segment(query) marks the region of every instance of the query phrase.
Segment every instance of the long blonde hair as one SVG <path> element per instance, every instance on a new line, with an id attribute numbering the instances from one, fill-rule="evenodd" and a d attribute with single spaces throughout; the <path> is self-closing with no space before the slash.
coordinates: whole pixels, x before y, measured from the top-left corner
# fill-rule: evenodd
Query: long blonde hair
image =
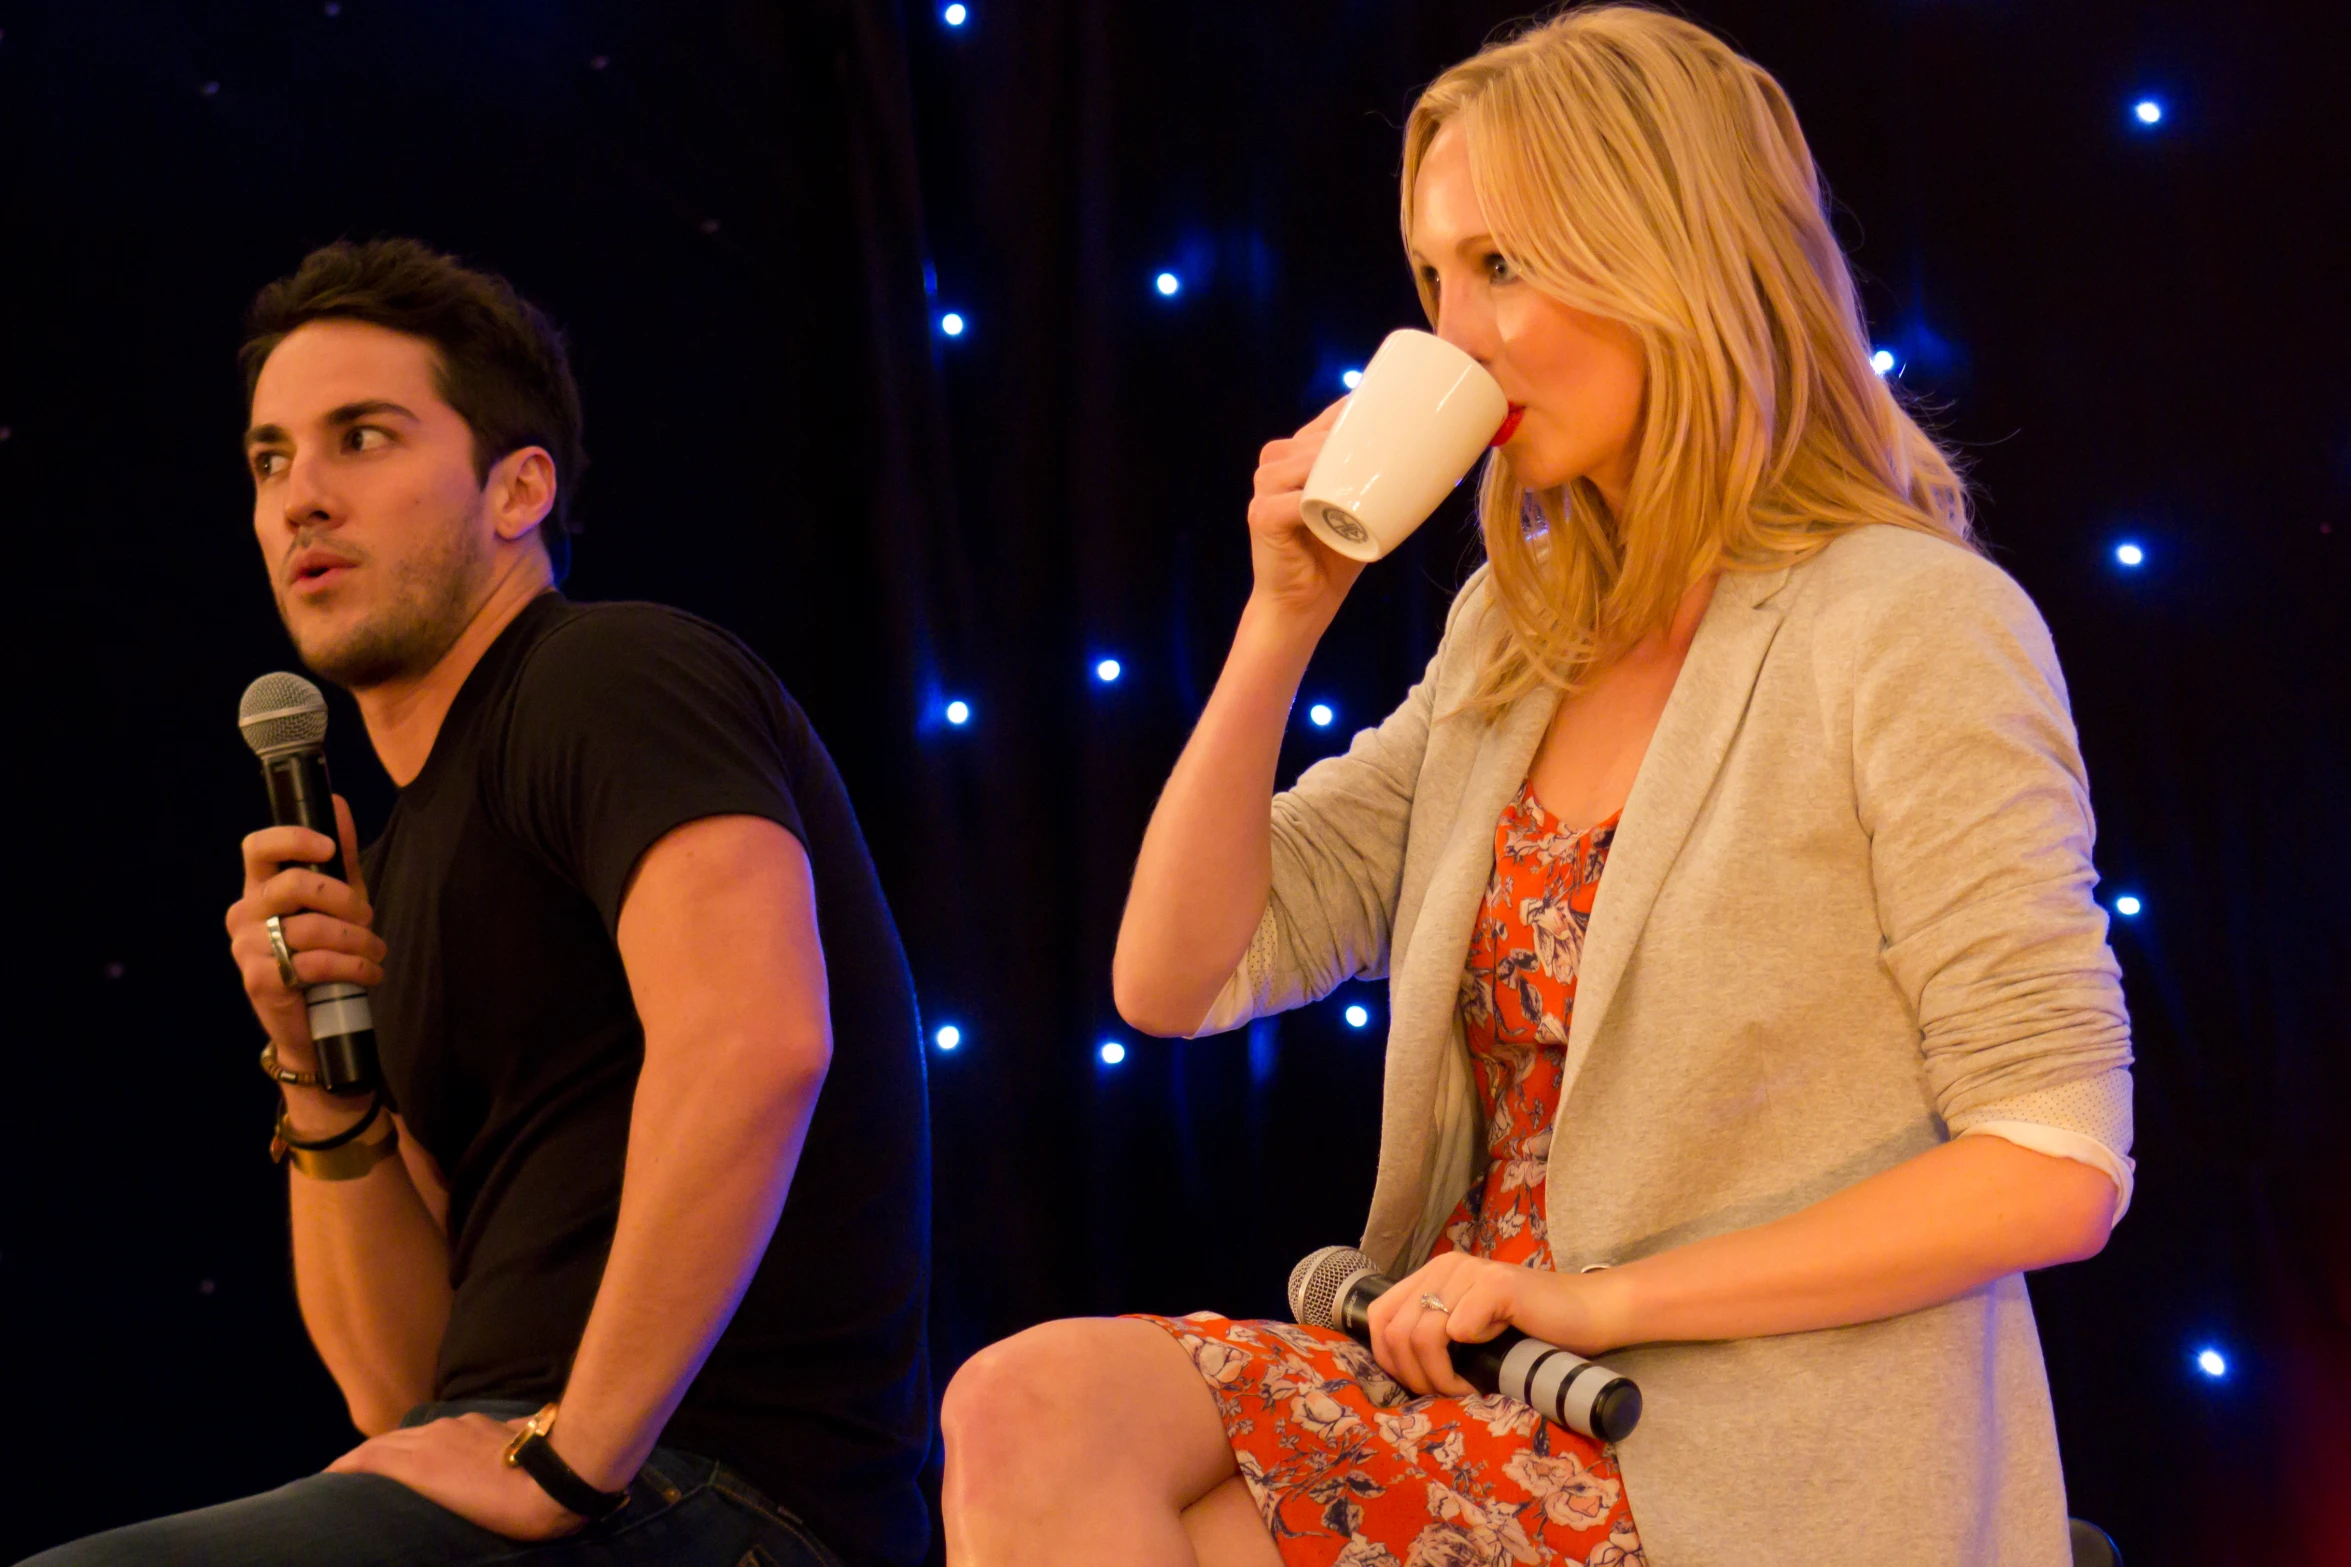
<path id="1" fill-rule="evenodd" d="M 1620 514 L 1586 481 L 1530 493 L 1501 449 L 1491 455 L 1480 489 L 1480 526 L 1508 633 L 1492 647 L 1469 707 L 1489 714 L 1545 684 L 1573 692 L 1608 658 L 1669 623 L 1684 592 L 1710 570 L 1766 571 L 1803 560 L 1854 526 L 1890 523 L 1973 545 L 1966 488 L 1953 463 L 1876 374 L 1854 284 L 1823 207 L 1819 176 L 1787 96 L 1772 77 L 1700 27 L 1643 5 L 1605 4 L 1561 12 L 1449 69 L 1422 93 L 1406 125 L 1401 224 L 1410 247 L 1417 174 L 1440 127 L 1458 122 L 1466 138 L 1473 185 L 1498 250 L 1530 287 L 1636 331 L 1646 360 L 1643 409 L 1632 476 Z M 1435 296 L 1422 280 L 1423 308 L 1436 320 Z"/>

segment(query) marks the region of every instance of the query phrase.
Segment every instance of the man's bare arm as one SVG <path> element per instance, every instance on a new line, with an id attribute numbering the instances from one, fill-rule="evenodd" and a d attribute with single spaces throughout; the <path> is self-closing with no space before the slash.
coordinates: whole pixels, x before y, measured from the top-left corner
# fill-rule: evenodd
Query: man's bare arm
<path id="1" fill-rule="evenodd" d="M 402 1160 L 385 1159 L 359 1179 L 329 1182 L 294 1172 L 288 1177 L 297 1296 L 307 1331 L 343 1394 L 355 1425 L 370 1436 L 392 1428 L 406 1410 L 430 1398 L 438 1348 L 449 1313 L 448 1259 L 441 1209 L 446 1200 L 427 1159 L 403 1139 Z M 302 995 L 281 977 L 264 928 L 267 916 L 279 916 L 302 985 L 337 979 L 374 987 L 383 979 L 384 944 L 374 934 L 349 809 L 338 797 L 336 813 L 352 885 L 287 864 L 315 864 L 332 858 L 333 847 L 324 836 L 298 827 L 275 827 L 250 835 L 243 844 L 245 886 L 225 922 L 250 1001 L 285 1067 L 316 1070 Z M 297 1136 L 310 1141 L 343 1130 L 365 1112 L 366 1101 L 338 1099 L 312 1088 L 286 1088 L 288 1122 Z"/>
<path id="2" fill-rule="evenodd" d="M 774 821 L 737 815 L 694 821 L 667 834 L 641 859 L 618 922 L 619 946 L 647 1045 L 632 1113 L 620 1213 L 611 1253 L 564 1396 L 553 1445 L 591 1485 L 616 1488 L 636 1472 L 732 1315 L 763 1255 L 781 1212 L 831 1057 L 829 998 L 810 867 L 802 843 Z"/>

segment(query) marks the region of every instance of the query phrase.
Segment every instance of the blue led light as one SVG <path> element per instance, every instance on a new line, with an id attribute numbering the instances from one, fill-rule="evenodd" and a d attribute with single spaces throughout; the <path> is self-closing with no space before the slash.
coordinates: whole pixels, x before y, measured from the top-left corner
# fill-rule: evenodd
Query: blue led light
<path id="1" fill-rule="evenodd" d="M 2127 894 L 2115 898 L 2114 907 L 2116 912 L 2125 917 L 2135 917 L 2142 912 L 2143 904 L 2138 896 Z"/>
<path id="2" fill-rule="evenodd" d="M 1127 1056 L 1127 1050 L 1124 1044 L 1116 1040 L 1106 1040 L 1099 1045 L 1098 1054 L 1100 1061 L 1105 1065 L 1114 1067 L 1123 1063 Z"/>
<path id="3" fill-rule="evenodd" d="M 1114 683 L 1121 677 L 1123 670 L 1121 663 L 1116 658 L 1103 658 L 1094 666 L 1094 673 L 1098 681 L 1105 684 Z"/>
<path id="4" fill-rule="evenodd" d="M 962 1040 L 960 1029 L 951 1023 L 941 1026 L 935 1033 L 934 1038 L 937 1048 L 944 1052 L 951 1052 L 958 1048 Z"/>
<path id="5" fill-rule="evenodd" d="M 1350 392 L 1358 388 L 1363 378 L 1363 370 L 1351 367 L 1343 371 L 1340 378 L 1343 385 Z"/>
<path id="6" fill-rule="evenodd" d="M 965 331 L 967 323 L 964 317 L 959 313 L 951 311 L 943 314 L 939 319 L 939 327 L 942 333 L 949 337 L 959 337 Z"/>
<path id="7" fill-rule="evenodd" d="M 2141 546 L 2134 542 L 2123 542 L 2116 547 L 2114 555 L 2117 562 L 2127 568 L 2135 568 L 2141 566 L 2146 558 L 2145 552 Z"/>
<path id="8" fill-rule="evenodd" d="M 960 727 L 967 723 L 971 716 L 971 708 L 967 702 L 959 699 L 947 703 L 944 710 L 944 716 L 949 724 Z"/>
<path id="9" fill-rule="evenodd" d="M 1361 1004 L 1351 1004 L 1345 1008 L 1343 1015 L 1346 1022 L 1352 1028 L 1360 1029 L 1368 1025 L 1370 1018 L 1369 1010 Z"/>
<path id="10" fill-rule="evenodd" d="M 960 28 L 969 20 L 969 10 L 964 4 L 954 3 L 944 7 L 941 13 L 942 20 L 947 27 Z"/>
<path id="11" fill-rule="evenodd" d="M 1898 362 L 1893 352 L 1884 348 L 1878 348 L 1872 353 L 1870 362 L 1874 372 L 1881 377 L 1894 372 Z"/>
<path id="12" fill-rule="evenodd" d="M 2155 99 L 2142 99 L 2133 106 L 2133 116 L 2139 125 L 2151 127 L 2160 123 L 2164 115 L 2163 105 Z"/>
<path id="13" fill-rule="evenodd" d="M 1179 293 L 1182 285 L 1179 277 L 1171 271 L 1162 271 L 1154 278 L 1154 286 L 1159 296 L 1172 298 Z"/>
<path id="14" fill-rule="evenodd" d="M 2199 1370 L 2208 1377 L 2216 1380 L 2225 1377 L 2229 1368 L 2226 1359 L 2216 1349 L 2208 1347 L 2198 1352 L 2195 1358 L 2195 1362 Z"/>
<path id="15" fill-rule="evenodd" d="M 1335 721 L 1336 713 L 1332 706 L 1327 703 L 1317 702 L 1310 707 L 1307 715 L 1311 723 L 1317 728 L 1327 728 Z"/>

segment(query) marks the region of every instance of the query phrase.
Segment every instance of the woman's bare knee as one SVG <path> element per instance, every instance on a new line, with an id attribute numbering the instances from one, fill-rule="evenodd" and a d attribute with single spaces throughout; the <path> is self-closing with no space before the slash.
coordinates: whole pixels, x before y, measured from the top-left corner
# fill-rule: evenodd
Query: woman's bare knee
<path id="1" fill-rule="evenodd" d="M 983 1479 L 1019 1483 L 1022 1474 L 1067 1476 L 1066 1460 L 1080 1457 L 1089 1473 L 1103 1480 L 1122 1470 L 1181 1507 L 1232 1472 L 1231 1453 L 1212 1397 L 1178 1344 L 1149 1323 L 1123 1319 L 1069 1319 L 1040 1325 L 989 1347 L 967 1361 L 950 1382 L 941 1409 L 950 1484 L 960 1491 Z"/>
<path id="2" fill-rule="evenodd" d="M 965 1362 L 950 1381 L 941 1405 L 941 1430 L 951 1467 L 998 1467 L 1039 1445 L 1054 1444 L 1065 1435 L 1065 1391 L 1072 1383 L 1076 1370 L 1058 1322 L 1045 1324 L 985 1348 Z"/>

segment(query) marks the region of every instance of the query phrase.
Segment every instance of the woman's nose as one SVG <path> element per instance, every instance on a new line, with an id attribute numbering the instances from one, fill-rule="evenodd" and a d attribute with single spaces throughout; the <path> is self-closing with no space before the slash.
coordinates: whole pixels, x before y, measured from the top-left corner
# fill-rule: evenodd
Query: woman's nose
<path id="1" fill-rule="evenodd" d="M 1491 311 L 1456 296 L 1442 299 L 1435 333 L 1440 339 L 1463 351 L 1482 365 L 1489 365 L 1499 346 Z"/>

